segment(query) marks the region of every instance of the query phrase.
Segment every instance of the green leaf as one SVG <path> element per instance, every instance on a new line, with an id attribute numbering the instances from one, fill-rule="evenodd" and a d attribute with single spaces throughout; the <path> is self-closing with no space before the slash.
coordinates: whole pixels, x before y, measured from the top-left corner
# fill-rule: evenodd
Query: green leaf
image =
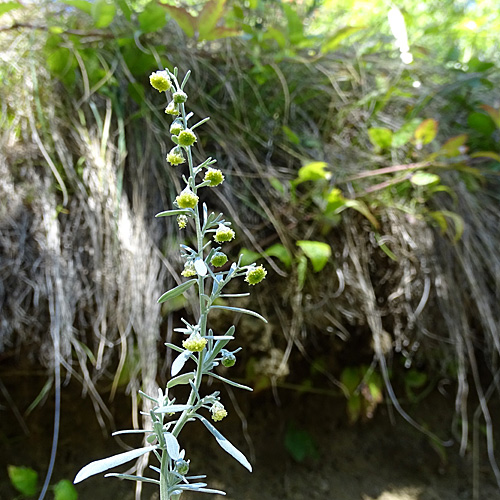
<path id="1" fill-rule="evenodd" d="M 74 7 L 86 13 L 87 14 L 92 15 L 92 10 L 93 4 L 87 1 L 83 0 L 61 0 L 63 4 L 69 5 Z"/>
<path id="2" fill-rule="evenodd" d="M 307 259 L 305 255 L 300 255 L 298 259 L 297 269 L 297 273 L 298 287 L 299 291 L 302 290 L 305 283 L 306 278 L 307 274 Z"/>
<path id="3" fill-rule="evenodd" d="M 37 489 L 38 473 L 34 470 L 27 467 L 8 465 L 7 469 L 10 481 L 13 487 L 24 496 L 31 497 L 36 495 Z"/>
<path id="4" fill-rule="evenodd" d="M 343 207 L 344 207 L 347 200 L 342 194 L 341 190 L 338 188 L 333 188 L 329 193 L 326 198 L 327 204 L 325 211 L 327 213 L 336 212 Z"/>
<path id="5" fill-rule="evenodd" d="M 179 295 L 180 295 L 189 289 L 193 284 L 197 282 L 197 280 L 196 279 L 192 279 L 166 292 L 159 298 L 157 302 L 161 303 L 178 296 Z"/>
<path id="6" fill-rule="evenodd" d="M 470 127 L 483 134 L 489 137 L 495 130 L 495 124 L 490 116 L 477 112 L 472 112 L 468 117 L 467 123 Z"/>
<path id="7" fill-rule="evenodd" d="M 303 429 L 300 429 L 292 424 L 287 427 L 284 439 L 285 448 L 295 461 L 300 463 L 309 458 L 318 458 L 319 456 L 316 444 L 313 438 L 309 432 Z"/>
<path id="8" fill-rule="evenodd" d="M 368 130 L 369 138 L 373 145 L 377 148 L 381 150 L 390 148 L 392 144 L 393 133 L 390 129 L 384 128 L 370 128 Z"/>
<path id="9" fill-rule="evenodd" d="M 491 106 L 487 105 L 481 105 L 480 107 L 485 110 L 498 128 L 500 128 L 500 109 L 496 109 Z"/>
<path id="10" fill-rule="evenodd" d="M 301 18 L 295 10 L 289 4 L 281 3 L 284 12 L 287 19 L 288 27 L 288 31 L 289 37 L 291 42 L 295 44 L 299 42 L 303 39 L 303 23 Z"/>
<path id="11" fill-rule="evenodd" d="M 439 210 L 441 211 L 430 212 L 430 216 L 433 217 L 440 226 L 443 233 L 446 232 L 447 228 L 446 218 L 451 219 L 453 222 L 455 230 L 455 234 L 453 240 L 455 243 L 459 241 L 464 231 L 465 225 L 463 218 L 457 213 L 446 210 Z"/>
<path id="12" fill-rule="evenodd" d="M 308 181 L 327 180 L 331 178 L 331 172 L 326 171 L 328 164 L 325 162 L 312 162 L 305 165 L 299 169 L 297 179 L 293 181 L 293 185 L 297 185 L 303 182 Z"/>
<path id="13" fill-rule="evenodd" d="M 393 133 L 392 142 L 392 147 L 396 148 L 401 147 L 409 143 L 414 135 L 416 129 L 422 121 L 419 119 L 413 119 L 403 125 L 399 130 Z"/>
<path id="14" fill-rule="evenodd" d="M 264 39 L 267 40 L 275 40 L 278 45 L 281 49 L 285 48 L 287 44 L 287 38 L 282 32 L 277 29 L 272 27 L 269 27 L 264 35 Z"/>
<path id="15" fill-rule="evenodd" d="M 95 0 L 91 8 L 91 13 L 95 23 L 95 28 L 104 28 L 109 26 L 113 20 L 116 12 L 116 8 L 115 5 L 107 0 Z"/>
<path id="16" fill-rule="evenodd" d="M 63 479 L 56 483 L 54 487 L 54 500 L 78 500 L 78 494 L 73 484 L 68 479 Z"/>
<path id="17" fill-rule="evenodd" d="M 276 243 L 265 250 L 265 255 L 278 258 L 285 266 L 285 267 L 290 268 L 292 263 L 292 256 L 288 250 L 280 243 Z"/>
<path id="18" fill-rule="evenodd" d="M 156 446 L 147 446 L 122 453 L 100 460 L 92 462 L 81 469 L 76 476 L 73 483 L 76 484 L 93 475 L 100 473 L 133 460 L 157 448 Z"/>
<path id="19" fill-rule="evenodd" d="M 247 469 L 252 473 L 252 467 L 251 465 L 241 451 L 240 451 L 225 438 L 207 419 L 200 415 L 196 414 L 195 416 L 199 419 L 212 434 L 221 448 L 229 454 L 239 462 Z"/>
<path id="20" fill-rule="evenodd" d="M 410 179 L 411 183 L 417 186 L 426 186 L 434 184 L 438 184 L 440 181 L 440 177 L 436 174 L 420 171 L 412 175 Z"/>
<path id="21" fill-rule="evenodd" d="M 420 146 L 427 144 L 433 141 L 437 134 L 438 128 L 438 122 L 433 119 L 426 119 L 419 125 L 415 131 L 414 137 L 417 145 Z"/>
<path id="22" fill-rule="evenodd" d="M 144 10 L 137 17 L 141 31 L 144 33 L 149 33 L 154 32 L 159 30 L 165 26 L 167 21 L 166 17 L 166 13 L 164 9 L 153 0 L 145 6 Z"/>
<path id="23" fill-rule="evenodd" d="M 490 151 L 482 151 L 470 155 L 471 158 L 478 158 L 483 157 L 492 159 L 498 162 L 500 162 L 500 155 L 497 153 Z"/>
<path id="24" fill-rule="evenodd" d="M 282 127 L 283 132 L 287 138 L 291 143 L 296 145 L 300 144 L 300 139 L 288 126 L 284 125 Z"/>
<path id="25" fill-rule="evenodd" d="M 179 25 L 184 32 L 188 37 L 193 37 L 195 32 L 198 27 L 198 18 L 193 16 L 183 8 L 162 4 L 162 7 L 166 9 L 170 15 Z"/>
<path id="26" fill-rule="evenodd" d="M 347 26 L 337 30 L 332 36 L 328 37 L 321 47 L 321 53 L 325 53 L 330 52 L 336 50 L 343 40 L 360 30 L 364 29 L 364 27 L 351 26 Z"/>
<path id="27" fill-rule="evenodd" d="M 182 374 L 169 380 L 167 384 L 167 388 L 171 388 L 177 385 L 189 384 L 189 380 L 194 380 L 195 376 L 195 372 L 190 372 L 192 373 L 188 373 Z"/>
<path id="28" fill-rule="evenodd" d="M 370 221 L 373 226 L 377 229 L 379 228 L 379 224 L 377 220 L 370 211 L 367 205 L 361 200 L 346 199 L 345 204 L 345 208 L 351 208 L 357 211 Z M 342 211 L 341 209 L 336 212 Z"/>
<path id="29" fill-rule="evenodd" d="M 218 26 L 204 36 L 203 40 L 210 41 L 228 37 L 240 35 L 240 31 L 236 29 L 223 26 Z"/>
<path id="30" fill-rule="evenodd" d="M 23 8 L 24 6 L 17 2 L 11 1 L 10 1 L 0 4 L 0 15 L 2 15 L 12 10 L 20 8 Z"/>
<path id="31" fill-rule="evenodd" d="M 209 0 L 204 6 L 198 17 L 199 40 L 204 40 L 215 28 L 222 15 L 224 8 L 225 4 L 225 0 Z"/>
<path id="32" fill-rule="evenodd" d="M 261 254 L 257 252 L 250 250 L 246 248 L 242 248 L 240 251 L 240 259 L 241 257 L 240 264 L 242 266 L 246 266 L 251 264 L 261 257 Z"/>
<path id="33" fill-rule="evenodd" d="M 312 263 L 314 271 L 318 272 L 322 270 L 330 258 L 332 253 L 330 245 L 326 243 L 317 241 L 302 240 L 297 242 L 297 246 L 299 246 Z"/>
<path id="34" fill-rule="evenodd" d="M 467 141 L 468 137 L 466 134 L 462 134 L 451 138 L 443 144 L 440 150 L 446 157 L 456 157 L 461 155 L 465 153 L 467 149 L 465 145 Z"/>

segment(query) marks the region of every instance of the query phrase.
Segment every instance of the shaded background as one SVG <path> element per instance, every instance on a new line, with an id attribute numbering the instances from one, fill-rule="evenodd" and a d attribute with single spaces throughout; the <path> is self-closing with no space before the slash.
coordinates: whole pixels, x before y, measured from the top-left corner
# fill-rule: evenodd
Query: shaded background
<path id="1" fill-rule="evenodd" d="M 163 98 L 147 84 L 150 72 L 163 67 L 191 70 L 188 105 L 197 117 L 212 117 L 199 131 L 198 160 L 215 156 L 228 181 L 201 200 L 233 221 L 239 238 L 227 248 L 229 255 L 265 264 L 270 274 L 243 306 L 258 310 L 270 321 L 263 326 L 246 317 L 213 315 L 211 326 L 222 331 L 235 322 L 242 351 L 232 375 L 255 388 L 252 395 L 228 393 L 235 406 L 221 428 L 256 464 L 251 476 L 230 461 L 196 425 L 180 442 L 192 455 L 192 472 L 209 474 L 209 484 L 228 490 L 228 498 L 323 498 L 368 499 L 499 498 L 500 473 L 495 461 L 495 424 L 498 420 L 500 334 L 498 317 L 500 262 L 498 255 L 500 124 L 498 14 L 493 2 L 401 2 L 393 7 L 377 2 L 175 2 L 69 1 L 0 3 L 1 86 L 0 211 L 0 287 L 1 499 L 17 496 L 6 466 L 29 467 L 39 474 L 35 497 L 49 468 L 55 421 L 61 424 L 49 497 L 60 480 L 72 478 L 81 465 L 134 444 L 108 438 L 110 431 L 140 425 L 138 390 L 153 391 L 167 383 L 171 357 L 163 342 L 178 340 L 172 330 L 193 313 L 188 296 L 159 306 L 156 298 L 180 281 L 179 235 L 173 221 L 154 219 L 154 214 L 169 208 L 179 189 L 180 169 L 171 169 L 163 160 L 171 147 Z M 134 485 L 97 478 L 78 485 L 79 498 L 134 497 Z M 156 493 L 144 487 L 144 499 Z"/>

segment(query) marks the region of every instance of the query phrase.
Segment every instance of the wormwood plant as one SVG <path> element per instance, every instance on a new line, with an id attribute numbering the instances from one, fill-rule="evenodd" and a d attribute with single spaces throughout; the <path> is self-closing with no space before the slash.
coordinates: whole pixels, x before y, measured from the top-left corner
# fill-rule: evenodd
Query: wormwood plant
<path id="1" fill-rule="evenodd" d="M 157 302 L 163 302 L 175 298 L 194 286 L 198 288 L 198 320 L 194 324 L 182 318 L 185 327 L 174 329 L 186 337 L 182 342 L 182 347 L 169 343 L 165 344 L 179 353 L 171 367 L 171 377 L 164 391 L 159 388 L 157 397 L 140 392 L 140 394 L 154 403 L 150 412 L 151 428 L 142 430 L 123 430 L 113 434 L 145 433 L 149 445 L 93 462 L 82 468 L 75 478 L 74 483 L 151 453 L 158 459 L 159 466 L 150 466 L 160 477 L 154 478 L 109 472 L 106 477 L 111 476 L 157 484 L 160 490 L 160 500 L 178 500 L 184 490 L 223 494 L 224 492 L 208 488 L 203 475 L 187 476 L 191 464 L 179 442 L 179 435 L 187 423 L 197 420 L 201 421 L 221 447 L 251 472 L 252 467 L 244 455 L 221 434 L 205 415 L 209 414 L 215 423 L 228 416 L 218 391 L 203 396 L 201 389 L 203 376 L 211 377 L 242 389 L 252 389 L 215 373 L 214 368 L 221 364 L 226 367 L 234 366 L 238 349 L 231 351 L 224 348 L 234 337 L 235 327 L 231 326 L 223 335 L 217 335 L 207 327 L 209 312 L 217 308 L 251 315 L 266 322 L 265 318 L 253 311 L 221 304 L 216 300 L 248 296 L 249 293 L 223 293 L 224 288 L 233 278 L 242 277 L 251 286 L 265 279 L 267 272 L 262 266 L 251 265 L 241 266 L 241 259 L 227 266 L 228 258 L 220 245 L 235 239 L 235 232 L 221 214 L 209 213 L 205 203 L 200 210 L 198 193 L 200 189 L 218 186 L 225 180 L 222 171 L 211 166 L 217 162 L 211 157 L 195 167 L 191 149 L 197 140 L 194 130 L 210 118 L 205 118 L 193 125 L 188 124 L 194 113 L 186 113 L 185 104 L 188 97 L 184 90 L 190 73 L 186 74 L 180 85 L 177 78 L 178 72 L 176 67 L 173 73 L 167 70 L 157 71 L 150 76 L 150 83 L 157 91 L 172 94 L 165 112 L 174 119 L 170 127 L 171 138 L 175 145 L 166 157 L 171 166 L 187 164 L 189 175 L 182 177 L 186 187 L 176 196 L 173 209 L 158 213 L 157 217 L 176 216 L 179 229 L 194 228 L 196 235 L 196 244 L 194 248 L 181 243 L 181 255 L 185 261 L 182 275 L 190 279 L 163 294 Z M 186 403 L 177 403 L 170 390 L 179 385 L 188 385 L 191 390 Z M 194 369 L 181 374 L 182 368 L 194 365 Z"/>

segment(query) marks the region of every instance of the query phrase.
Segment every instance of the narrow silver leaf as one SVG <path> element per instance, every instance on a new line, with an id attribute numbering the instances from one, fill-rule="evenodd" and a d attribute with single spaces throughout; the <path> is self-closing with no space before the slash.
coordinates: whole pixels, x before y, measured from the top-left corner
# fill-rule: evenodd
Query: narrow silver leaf
<path id="1" fill-rule="evenodd" d="M 170 290 L 166 292 L 158 299 L 157 303 L 162 303 L 166 301 L 176 297 L 182 294 L 190 288 L 197 280 L 196 279 L 192 279 L 186 282 L 185 282 Z"/>
<path id="2" fill-rule="evenodd" d="M 247 314 L 256 317 L 260 319 L 266 323 L 268 323 L 268 321 L 262 316 L 256 312 L 250 310 L 237 307 L 222 306 L 218 305 L 214 305 L 210 307 L 212 308 L 222 309 Z"/>

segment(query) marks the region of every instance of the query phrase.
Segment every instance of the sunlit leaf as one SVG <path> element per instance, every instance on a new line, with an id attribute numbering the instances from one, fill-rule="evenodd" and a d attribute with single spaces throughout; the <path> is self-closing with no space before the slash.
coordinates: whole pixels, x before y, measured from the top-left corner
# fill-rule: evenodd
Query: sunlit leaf
<path id="1" fill-rule="evenodd" d="M 241 258 L 240 262 L 241 266 L 244 266 L 249 265 L 253 263 L 258 259 L 261 257 L 260 253 L 250 250 L 246 248 L 242 248 L 240 251 L 240 258 Z"/>
<path id="2" fill-rule="evenodd" d="M 210 34 L 215 28 L 222 15 L 224 8 L 225 4 L 225 0 L 209 0 L 204 6 L 198 17 L 199 39 L 202 40 L 206 39 L 206 36 Z"/>
<path id="3" fill-rule="evenodd" d="M 118 466 L 133 460 L 157 448 L 156 446 L 147 446 L 122 453 L 100 460 L 92 462 L 81 469 L 76 476 L 74 480 L 74 484 L 78 483 L 91 476 Z"/>
<path id="4" fill-rule="evenodd" d="M 343 40 L 347 38 L 360 30 L 365 28 L 361 26 L 347 26 L 337 30 L 332 36 L 328 37 L 321 47 L 321 53 L 325 53 L 330 52 L 336 50 Z"/>
<path id="5" fill-rule="evenodd" d="M 164 9 L 154 0 L 146 5 L 144 9 L 137 17 L 141 31 L 145 33 L 148 33 L 157 31 L 164 27 L 167 21 L 166 17 L 166 13 Z"/>
<path id="6" fill-rule="evenodd" d="M 187 361 L 190 357 L 191 355 L 191 351 L 187 350 L 183 350 L 176 358 L 172 364 L 171 367 L 171 376 L 175 377 L 182 369 Z"/>
<path id="7" fill-rule="evenodd" d="M 440 151 L 447 157 L 456 157 L 461 155 L 465 153 L 467 149 L 465 145 L 467 141 L 468 137 L 466 134 L 462 134 L 451 138 L 443 144 Z"/>
<path id="8" fill-rule="evenodd" d="M 292 261 L 292 257 L 289 251 L 280 243 L 276 243 L 265 250 L 265 255 L 269 256 L 278 258 L 288 269 L 291 265 Z"/>
<path id="9" fill-rule="evenodd" d="M 207 419 L 200 415 L 196 415 L 215 438 L 217 442 L 222 449 L 232 456 L 246 468 L 251 472 L 253 467 L 251 465 L 241 451 L 240 451 L 225 438 Z"/>
<path id="10" fill-rule="evenodd" d="M 440 182 L 440 177 L 436 174 L 420 171 L 412 175 L 410 179 L 411 183 L 418 186 L 425 186 L 433 184 L 436 184 Z"/>
<path id="11" fill-rule="evenodd" d="M 189 381 L 194 379 L 195 378 L 195 374 L 196 373 L 193 372 L 189 373 L 185 373 L 170 379 L 167 384 L 167 388 L 171 388 L 177 385 L 185 384 L 189 384 Z"/>
<path id="12" fill-rule="evenodd" d="M 281 3 L 282 7 L 286 17 L 288 25 L 288 30 L 289 38 L 292 43 L 298 43 L 303 37 L 303 22 L 301 18 L 297 12 L 292 8 L 291 4 Z"/>
<path id="13" fill-rule="evenodd" d="M 158 303 L 161 303 L 171 299 L 180 295 L 189 289 L 197 280 L 195 279 L 191 279 L 184 283 L 166 292 L 158 299 Z"/>
<path id="14" fill-rule="evenodd" d="M 373 226 L 378 229 L 380 225 L 376 218 L 373 215 L 366 204 L 362 200 L 346 199 L 345 204 L 345 208 L 351 208 L 357 211 L 370 221 Z"/>
<path id="15" fill-rule="evenodd" d="M 0 15 L 2 15 L 12 10 L 25 7 L 23 5 L 17 2 L 11 1 L 7 1 L 7 2 L 0 4 Z"/>
<path id="16" fill-rule="evenodd" d="M 113 20 L 116 12 L 115 4 L 107 0 L 94 0 L 96 1 L 92 4 L 91 13 L 95 23 L 95 28 L 104 28 L 109 26 Z"/>
<path id="17" fill-rule="evenodd" d="M 393 133 L 390 129 L 384 128 L 368 128 L 368 133 L 370 140 L 375 147 L 381 150 L 387 149 L 391 147 L 392 143 Z"/>
<path id="18" fill-rule="evenodd" d="M 297 246 L 299 246 L 312 263 L 314 271 L 318 272 L 322 270 L 330 258 L 332 251 L 330 245 L 326 243 L 318 241 L 302 240 L 297 242 Z"/>
<path id="19" fill-rule="evenodd" d="M 198 27 L 198 19 L 190 14 L 186 9 L 169 5 L 162 4 L 162 7 L 166 9 L 170 15 L 179 25 L 184 32 L 188 37 L 193 37 L 195 32 Z"/>
<path id="20" fill-rule="evenodd" d="M 222 309 L 231 311 L 236 312 L 238 312 L 256 317 L 260 319 L 266 323 L 268 323 L 268 321 L 262 316 L 258 313 L 254 311 L 237 307 L 233 307 L 217 305 L 213 305 L 212 304 L 211 309 Z"/>
<path id="21" fill-rule="evenodd" d="M 305 165 L 299 169 L 297 179 L 293 181 L 294 185 L 307 181 L 327 180 L 331 178 L 331 172 L 327 171 L 328 165 L 326 162 L 321 162 L 312 162 Z"/>
<path id="22" fill-rule="evenodd" d="M 89 2 L 85 0 L 61 0 L 62 3 L 66 5 L 72 6 L 90 15 L 92 15 L 92 3 Z"/>
<path id="23" fill-rule="evenodd" d="M 293 144 L 300 144 L 300 139 L 288 126 L 284 125 L 283 124 L 282 129 L 283 131 L 288 140 Z"/>
<path id="24" fill-rule="evenodd" d="M 12 465 L 8 465 L 7 470 L 10 482 L 15 489 L 23 495 L 29 497 L 34 496 L 37 491 L 38 473 L 34 470 L 28 467 L 20 467 Z"/>
<path id="25" fill-rule="evenodd" d="M 419 125 L 415 131 L 414 137 L 417 145 L 420 146 L 425 145 L 433 141 L 437 134 L 438 128 L 438 122 L 433 119 L 426 119 Z"/>
<path id="26" fill-rule="evenodd" d="M 76 489 L 72 483 L 68 479 L 63 479 L 56 483 L 54 487 L 54 500 L 78 500 L 78 494 Z"/>
<path id="27" fill-rule="evenodd" d="M 414 135 L 416 129 L 419 125 L 421 123 L 421 119 L 413 119 L 403 125 L 399 130 L 393 133 L 392 142 L 392 147 L 396 148 L 401 147 L 409 143 Z"/>

